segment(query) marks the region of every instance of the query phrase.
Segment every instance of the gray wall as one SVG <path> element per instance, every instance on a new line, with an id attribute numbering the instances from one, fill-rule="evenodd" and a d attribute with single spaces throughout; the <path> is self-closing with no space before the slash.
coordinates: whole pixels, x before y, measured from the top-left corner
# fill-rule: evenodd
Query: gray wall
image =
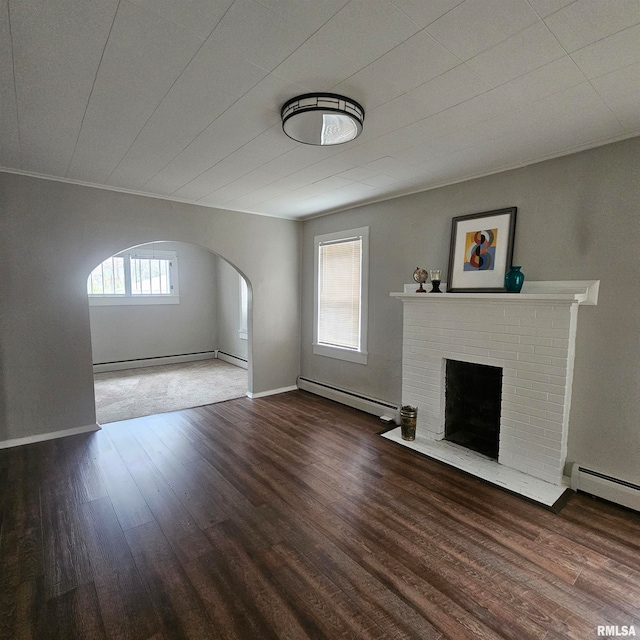
<path id="1" fill-rule="evenodd" d="M 452 217 L 517 205 L 518 209 L 514 259 L 529 280 L 601 280 L 600 295 L 597 307 L 580 307 L 573 394 L 569 431 L 569 460 L 636 483 L 640 482 L 640 319 L 638 293 L 640 273 L 640 139 L 637 138 L 520 169 L 307 221 L 303 224 L 302 343 L 301 375 L 390 402 L 401 403 L 402 304 L 388 296 L 410 281 L 415 266 L 447 269 Z M 313 289 L 313 235 L 369 225 L 370 233 L 369 363 L 365 366 L 312 355 Z"/>
<path id="2" fill-rule="evenodd" d="M 247 359 L 248 353 L 248 340 L 240 338 L 238 332 L 240 320 L 240 289 L 238 272 L 224 260 L 217 256 L 216 263 L 216 288 L 217 292 L 216 323 L 218 328 L 217 337 L 217 349 L 233 356 L 243 359 Z"/>
<path id="3" fill-rule="evenodd" d="M 22 176 L 0 173 L 0 368 L 0 442 L 93 424 L 95 419 L 89 310 L 86 292 L 86 278 L 96 264 L 125 248 L 154 241 L 176 241 L 197 244 L 222 256 L 244 273 L 252 288 L 252 339 L 249 349 L 249 390 L 255 394 L 294 385 L 299 368 L 299 271 L 300 224 L 296 222 L 213 209 Z"/>
<path id="4" fill-rule="evenodd" d="M 177 255 L 180 304 L 90 306 L 91 337 L 94 364 L 212 351 L 217 348 L 217 316 L 216 271 L 217 255 L 191 243 L 155 243 L 156 249 L 164 251 L 176 251 Z M 237 276 L 237 272 L 229 266 L 230 270 Z"/>

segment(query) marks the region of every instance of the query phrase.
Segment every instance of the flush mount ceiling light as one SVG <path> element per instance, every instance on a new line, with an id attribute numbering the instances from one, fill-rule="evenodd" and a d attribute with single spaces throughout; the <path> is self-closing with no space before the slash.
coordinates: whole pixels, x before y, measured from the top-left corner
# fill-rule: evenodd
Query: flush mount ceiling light
<path id="1" fill-rule="evenodd" d="M 292 139 L 305 144 L 322 146 L 340 144 L 354 140 L 363 130 L 364 110 L 360 104 L 344 96 L 328 93 L 313 93 L 299 96 L 290 100 L 283 105 L 281 112 L 283 132 Z"/>

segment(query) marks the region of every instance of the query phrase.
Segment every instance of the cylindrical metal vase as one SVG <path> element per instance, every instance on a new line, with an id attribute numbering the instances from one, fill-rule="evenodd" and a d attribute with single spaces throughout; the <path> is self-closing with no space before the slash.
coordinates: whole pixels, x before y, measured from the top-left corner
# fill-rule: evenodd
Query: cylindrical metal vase
<path id="1" fill-rule="evenodd" d="M 415 440 L 417 417 L 417 408 L 409 405 L 405 405 L 401 407 L 400 415 L 401 423 L 401 436 L 403 440 L 411 441 Z"/>

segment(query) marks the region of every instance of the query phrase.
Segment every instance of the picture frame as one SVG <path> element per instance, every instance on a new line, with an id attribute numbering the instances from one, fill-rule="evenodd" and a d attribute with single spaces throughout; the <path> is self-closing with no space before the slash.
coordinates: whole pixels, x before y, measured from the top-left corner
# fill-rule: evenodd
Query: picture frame
<path id="1" fill-rule="evenodd" d="M 473 292 L 471 293 L 506 292 L 504 278 L 512 263 L 517 207 L 510 207 L 491 211 L 454 217 L 452 223 L 447 288 L 448 293 Z"/>

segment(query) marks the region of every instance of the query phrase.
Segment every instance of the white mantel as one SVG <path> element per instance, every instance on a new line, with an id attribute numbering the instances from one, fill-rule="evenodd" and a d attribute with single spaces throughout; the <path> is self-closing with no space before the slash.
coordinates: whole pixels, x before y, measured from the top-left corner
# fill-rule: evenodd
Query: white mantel
<path id="1" fill-rule="evenodd" d="M 561 485 L 566 453 L 577 325 L 578 306 L 597 304 L 599 281 L 525 282 L 522 293 L 414 293 L 415 285 L 406 285 L 403 292 L 390 294 L 404 303 L 402 403 L 418 406 L 417 439 L 438 441 L 444 439 L 445 361 L 449 359 L 501 367 L 503 372 L 499 453 L 498 463 L 555 485 Z"/>
<path id="2" fill-rule="evenodd" d="M 599 281 L 535 281 L 525 282 L 521 292 L 517 294 L 505 293 L 446 293 L 444 301 L 465 300 L 512 302 L 520 304 L 527 301 L 534 301 L 544 304 L 562 303 L 592 305 L 596 305 L 599 291 Z M 415 284 L 406 284 L 402 293 L 390 293 L 392 297 L 421 300 L 432 303 L 444 300 L 441 295 L 435 294 L 415 293 Z M 446 283 L 442 283 L 440 288 L 446 292 Z"/>

